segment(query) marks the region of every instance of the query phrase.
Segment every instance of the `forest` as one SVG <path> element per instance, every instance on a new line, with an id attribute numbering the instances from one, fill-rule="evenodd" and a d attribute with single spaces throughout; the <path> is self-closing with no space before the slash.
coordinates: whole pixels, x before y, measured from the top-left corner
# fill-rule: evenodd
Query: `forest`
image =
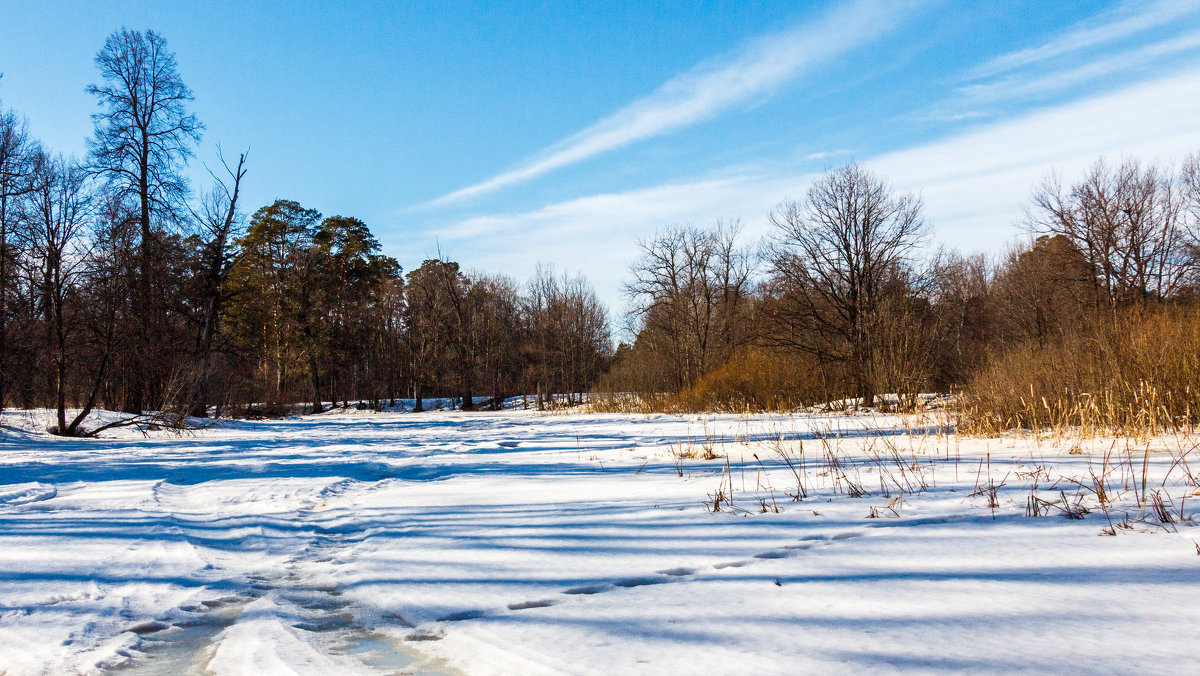
<path id="1" fill-rule="evenodd" d="M 961 430 L 997 434 L 1010 429 L 1081 427 L 1090 431 L 1147 431 L 1191 427 L 1198 421 L 1200 370 L 1200 155 L 1191 155 L 1177 169 L 1125 158 L 1115 165 L 1099 158 L 1079 181 L 1067 184 L 1052 172 L 1033 192 L 1021 224 L 1026 236 L 998 255 L 963 254 L 934 246 L 919 194 L 898 194 L 887 181 L 856 164 L 830 170 L 813 183 L 802 200 L 784 202 L 769 216 L 773 232 L 760 247 L 738 246 L 738 225 L 666 228 L 643 242 L 627 288 L 638 335 L 631 347 L 621 346 L 603 390 L 642 392 L 634 406 L 613 398 L 612 407 L 676 410 L 786 410 L 813 404 L 918 407 L 921 393 L 949 394 Z"/>
<path id="2" fill-rule="evenodd" d="M 245 152 L 223 166 L 207 188 L 190 187 L 182 172 L 194 155 L 204 126 L 186 107 L 192 97 L 161 34 L 123 30 L 112 34 L 95 59 L 102 78 L 88 89 L 99 105 L 87 158 L 64 158 L 40 146 L 16 112 L 4 110 L 0 123 L 0 405 L 57 408 L 57 433 L 76 436 L 87 414 L 97 406 L 136 414 L 263 415 L 290 413 L 299 401 L 318 413 L 328 402 L 379 407 L 400 397 L 416 398 L 419 411 L 426 396 L 456 396 L 470 409 L 479 395 L 498 403 L 506 394 L 534 393 L 540 407 L 554 393 L 583 393 L 607 365 L 611 354 L 607 313 L 586 280 L 543 269 L 524 285 L 503 276 L 465 271 L 452 260 L 430 260 L 407 272 L 385 254 L 366 224 L 354 217 L 325 216 L 292 200 L 278 200 L 245 215 L 239 192 L 252 163 Z"/>
<path id="3" fill-rule="evenodd" d="M 984 431 L 1066 424 L 1125 430 L 1192 426 L 1200 417 L 1200 156 L 1190 156 L 1177 167 L 1140 162 L 1138 158 L 1100 159 L 1076 182 L 1051 174 L 1031 193 L 1017 242 L 1003 253 L 963 255 L 937 246 L 919 194 L 896 191 L 887 179 L 856 163 L 830 169 L 770 213 L 768 235 L 751 242 L 739 220 L 667 226 L 643 239 L 628 271 L 627 308 L 616 321 L 585 278 L 556 273 L 550 261 L 524 282 L 438 257 L 405 272 L 357 217 L 322 214 L 291 199 L 246 206 L 239 197 L 244 180 L 253 180 L 253 157 L 246 152 L 223 158 L 206 185 L 190 185 L 184 173 L 201 142 L 204 125 L 187 107 L 193 98 L 162 35 L 123 29 L 112 34 L 95 58 L 99 79 L 87 89 L 99 106 L 85 158 L 62 157 L 39 144 L 18 112 L 0 108 L 0 406 L 55 409 L 58 435 L 85 435 L 82 423 L 96 408 L 159 416 L 267 416 L 353 405 L 381 410 L 402 398 L 456 397 L 464 408 L 499 407 L 504 398 L 522 394 L 536 408 L 589 403 L 593 410 L 694 411 L 785 410 L 822 403 L 844 406 L 919 406 L 921 393 L 952 393 L 963 428 Z"/>

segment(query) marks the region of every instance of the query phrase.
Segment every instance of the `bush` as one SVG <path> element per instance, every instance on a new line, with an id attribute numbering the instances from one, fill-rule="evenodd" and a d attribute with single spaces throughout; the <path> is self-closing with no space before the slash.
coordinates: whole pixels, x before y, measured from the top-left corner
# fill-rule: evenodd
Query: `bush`
<path id="1" fill-rule="evenodd" d="M 647 413 L 654 412 L 670 412 L 674 413 L 707 412 L 787 411 L 835 396 L 843 396 L 840 385 L 827 397 L 826 383 L 842 383 L 841 373 L 835 367 L 827 365 L 823 371 L 815 358 L 798 356 L 775 349 L 752 346 L 737 347 L 726 362 L 702 376 L 691 386 L 678 393 L 639 391 L 635 388 L 614 388 L 624 394 L 597 392 L 591 396 L 592 410 L 600 412 Z"/>
<path id="2" fill-rule="evenodd" d="M 1038 431 L 1078 428 L 1086 435 L 1109 434 L 1149 435 L 1169 430 L 1193 430 L 1200 421 L 1200 309 L 1165 309 L 1154 311 L 1131 311 L 1043 345 L 1028 344 L 996 356 L 969 380 L 958 424 L 964 432 L 989 435 L 1016 428 Z"/>
<path id="3" fill-rule="evenodd" d="M 776 411 L 791 410 L 820 400 L 825 401 L 821 369 L 814 358 L 806 358 L 763 347 L 746 346 L 737 350 L 724 364 L 699 378 L 694 384 L 679 394 L 680 403 L 689 411 Z"/>

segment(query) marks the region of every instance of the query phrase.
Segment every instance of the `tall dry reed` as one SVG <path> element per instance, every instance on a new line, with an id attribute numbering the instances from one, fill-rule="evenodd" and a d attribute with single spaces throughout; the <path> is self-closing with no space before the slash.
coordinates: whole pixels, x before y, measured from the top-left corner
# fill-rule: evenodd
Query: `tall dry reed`
<path id="1" fill-rule="evenodd" d="M 958 416 L 958 429 L 971 434 L 993 435 L 1016 428 L 1038 431 L 1077 429 L 1086 436 L 1110 434 L 1144 436 L 1171 430 L 1193 430 L 1200 421 L 1200 310 L 1163 309 L 1153 312 L 1130 312 L 1046 344 L 1023 346 L 994 358 L 970 379 Z"/>

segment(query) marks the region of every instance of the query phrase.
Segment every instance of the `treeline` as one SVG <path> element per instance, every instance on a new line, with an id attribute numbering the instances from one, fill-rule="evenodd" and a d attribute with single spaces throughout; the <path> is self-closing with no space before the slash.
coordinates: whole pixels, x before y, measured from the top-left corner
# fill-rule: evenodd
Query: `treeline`
<path id="1" fill-rule="evenodd" d="M 1196 425 L 1200 415 L 1200 155 L 1175 167 L 1099 161 L 1069 186 L 1053 175 L 1034 191 L 1022 222 L 1027 238 L 999 256 L 966 256 L 934 246 L 920 195 L 895 191 L 886 180 L 855 164 L 825 172 L 799 200 L 781 203 L 770 215 L 771 233 L 762 243 L 745 243 L 739 221 L 667 228 L 642 241 L 626 285 L 628 341 L 612 351 L 606 311 L 585 279 L 540 269 L 529 282 L 462 270 L 456 262 L 436 258 L 404 273 L 359 219 L 322 214 L 281 199 L 245 217 L 240 198 L 248 158 L 222 164 L 207 189 L 194 192 L 182 175 L 204 128 L 186 106 L 192 99 L 160 34 L 122 30 L 110 36 L 96 58 L 101 80 L 88 89 L 100 105 L 85 159 L 64 158 L 41 148 L 15 113 L 0 108 L 0 405 L 55 408 L 57 433 L 76 435 L 89 411 L 97 407 L 165 417 L 288 413 L 300 401 L 316 412 L 329 403 L 383 408 L 402 398 L 456 397 L 467 410 L 480 398 L 493 407 L 509 395 L 531 394 L 539 408 L 554 402 L 579 403 L 590 389 L 593 407 L 626 410 L 782 410 L 824 402 L 860 405 L 916 406 L 922 392 L 956 392 L 961 426 L 989 433 L 1016 427 L 1070 426 L 1125 431 Z"/>
<path id="2" fill-rule="evenodd" d="M 782 203 L 771 215 L 772 235 L 759 247 L 740 244 L 738 224 L 668 228 L 643 241 L 626 290 L 631 303 L 632 344 L 619 346 L 616 362 L 600 388 L 606 392 L 637 392 L 636 406 L 684 410 L 780 409 L 847 399 L 871 406 L 880 393 L 899 393 L 899 405 L 914 405 L 920 392 L 964 392 L 961 424 L 988 432 L 1023 426 L 1079 425 L 1126 429 L 1196 424 L 1200 413 L 1200 156 L 1191 156 L 1177 170 L 1129 159 L 1115 166 L 1099 160 L 1079 182 L 1066 186 L 1053 174 L 1034 192 L 1023 220 L 1028 239 L 999 256 L 966 256 L 933 247 L 920 195 L 896 193 L 885 180 L 855 164 L 829 171 L 813 183 L 802 200 Z M 629 407 L 629 398 L 612 397 L 613 407 Z"/>
<path id="3" fill-rule="evenodd" d="M 248 157 L 227 163 L 208 189 L 195 193 L 183 175 L 204 127 L 186 108 L 192 97 L 161 34 L 124 30 L 113 33 L 95 58 L 101 80 L 87 89 L 100 105 L 85 159 L 66 158 L 42 148 L 16 113 L 0 108 L 0 406 L 56 408 L 58 434 L 77 435 L 87 414 L 97 406 L 178 421 L 182 416 L 261 414 L 289 411 L 295 402 L 310 402 L 316 412 L 327 403 L 363 402 L 378 409 L 406 397 L 455 396 L 469 410 L 480 395 L 496 406 L 507 395 L 535 393 L 538 406 L 588 389 L 613 357 L 606 311 L 586 280 L 542 269 L 524 286 L 502 276 L 467 272 L 448 260 L 430 260 L 405 274 L 360 219 L 324 216 L 293 201 L 279 200 L 244 217 L 240 198 Z"/>

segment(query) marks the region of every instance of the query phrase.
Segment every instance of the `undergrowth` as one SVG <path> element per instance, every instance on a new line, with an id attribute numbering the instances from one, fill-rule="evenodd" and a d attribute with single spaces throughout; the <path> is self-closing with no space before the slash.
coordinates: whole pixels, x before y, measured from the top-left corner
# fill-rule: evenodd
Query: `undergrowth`
<path id="1" fill-rule="evenodd" d="M 1102 326 L 1081 331 L 1044 345 L 1018 348 L 994 358 L 970 380 L 957 412 L 957 427 L 964 433 L 981 436 L 996 436 L 1013 429 L 1025 429 L 1037 433 L 1076 430 L 1084 436 L 1128 436 L 1144 438 L 1168 431 L 1193 431 L 1200 423 L 1200 312 L 1192 310 L 1128 313 Z"/>

